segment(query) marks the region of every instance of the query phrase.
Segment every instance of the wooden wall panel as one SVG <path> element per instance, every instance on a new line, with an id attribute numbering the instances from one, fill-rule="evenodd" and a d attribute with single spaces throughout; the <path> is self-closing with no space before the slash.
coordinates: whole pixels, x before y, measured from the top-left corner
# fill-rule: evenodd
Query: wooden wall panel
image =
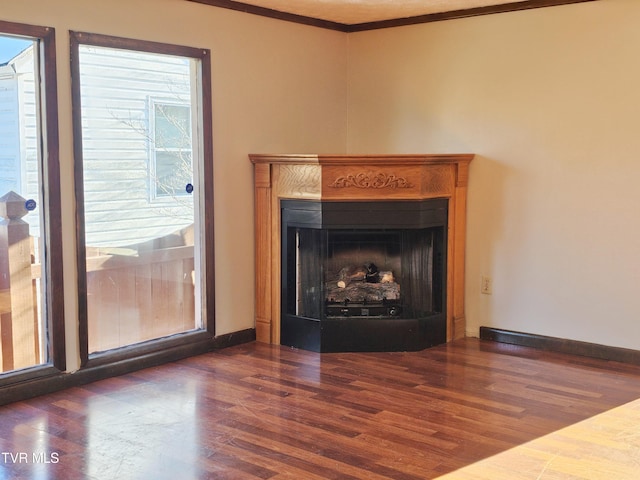
<path id="1" fill-rule="evenodd" d="M 272 274 L 271 263 L 271 236 L 272 232 L 271 223 L 271 172 L 270 165 L 256 165 L 255 172 L 256 185 L 255 194 L 255 248 L 256 276 L 255 280 L 256 316 L 255 322 L 257 341 L 272 343 L 272 338 L 271 328 L 272 324 L 271 315 Z"/>
<path id="2" fill-rule="evenodd" d="M 278 165 L 274 173 L 274 178 L 277 178 L 276 191 L 278 198 L 321 199 L 321 167 L 318 165 L 304 165 Z M 277 209 L 280 206 L 276 205 Z"/>

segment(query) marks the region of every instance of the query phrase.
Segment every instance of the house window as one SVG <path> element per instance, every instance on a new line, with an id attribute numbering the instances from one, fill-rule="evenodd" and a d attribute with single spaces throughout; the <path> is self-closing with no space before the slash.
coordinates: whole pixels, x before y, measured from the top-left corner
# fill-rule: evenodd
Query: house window
<path id="1" fill-rule="evenodd" d="M 150 110 L 153 118 L 151 136 L 152 158 L 150 181 L 152 198 L 158 198 L 190 195 L 187 186 L 191 183 L 192 166 L 191 109 L 189 105 L 172 103 L 152 100 Z"/>
<path id="2" fill-rule="evenodd" d="M 213 202 L 212 185 L 210 82 L 209 54 L 206 50 L 71 31 L 72 96 L 74 116 L 76 192 L 78 219 L 77 229 L 81 360 L 85 367 L 133 357 L 175 346 L 211 339 L 213 335 L 213 234 L 210 210 Z"/>
<path id="3" fill-rule="evenodd" d="M 63 307 L 59 169 L 55 56 L 55 36 L 54 29 L 0 21 L 0 386 L 55 374 L 65 369 L 64 311 Z"/>

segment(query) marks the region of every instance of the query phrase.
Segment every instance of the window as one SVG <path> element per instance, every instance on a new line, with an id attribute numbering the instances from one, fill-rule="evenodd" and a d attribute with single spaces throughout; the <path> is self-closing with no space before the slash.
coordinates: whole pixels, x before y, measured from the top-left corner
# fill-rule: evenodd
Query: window
<path id="1" fill-rule="evenodd" d="M 52 28 L 24 25 L 0 21 L 0 386 L 56 373 L 65 369 L 64 314 L 63 306 L 61 233 L 55 54 L 55 34 Z"/>
<path id="2" fill-rule="evenodd" d="M 151 138 L 152 154 L 152 165 L 150 179 L 153 198 L 181 196 L 189 195 L 187 186 L 191 182 L 192 162 L 191 135 L 191 110 L 189 105 L 171 103 L 152 100 L 151 107 L 153 122 Z"/>
<path id="3" fill-rule="evenodd" d="M 75 146 L 76 193 L 78 216 L 78 260 L 81 357 L 84 366 L 107 362 L 118 356 L 130 357 L 174 344 L 211 338 L 213 333 L 213 231 L 208 210 L 212 208 L 212 175 L 209 52 L 205 50 L 77 32 L 71 32 Z"/>

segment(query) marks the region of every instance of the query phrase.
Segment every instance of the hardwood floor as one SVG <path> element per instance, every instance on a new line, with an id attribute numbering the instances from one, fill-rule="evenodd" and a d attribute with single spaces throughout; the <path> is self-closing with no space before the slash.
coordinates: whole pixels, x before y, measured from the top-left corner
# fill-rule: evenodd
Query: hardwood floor
<path id="1" fill-rule="evenodd" d="M 417 480 L 437 478 L 494 479 L 623 479 L 640 469 L 640 404 L 631 402 L 640 398 L 640 367 L 546 352 L 476 339 L 466 339 L 419 352 L 320 354 L 258 343 L 246 344 L 14 404 L 0 407 L 0 479 L 274 479 L 398 479 Z"/>

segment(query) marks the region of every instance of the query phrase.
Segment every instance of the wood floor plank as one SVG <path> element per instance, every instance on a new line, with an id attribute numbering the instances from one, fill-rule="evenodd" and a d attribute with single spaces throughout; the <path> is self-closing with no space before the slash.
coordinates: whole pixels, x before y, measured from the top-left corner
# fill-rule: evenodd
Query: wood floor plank
<path id="1" fill-rule="evenodd" d="M 156 479 L 368 480 L 481 479 L 485 480 L 552 479 L 636 479 L 640 466 L 640 367 L 554 353 L 468 338 L 419 352 L 321 354 L 259 343 L 246 344 L 17 403 L 0 407 L 0 479 Z"/>

